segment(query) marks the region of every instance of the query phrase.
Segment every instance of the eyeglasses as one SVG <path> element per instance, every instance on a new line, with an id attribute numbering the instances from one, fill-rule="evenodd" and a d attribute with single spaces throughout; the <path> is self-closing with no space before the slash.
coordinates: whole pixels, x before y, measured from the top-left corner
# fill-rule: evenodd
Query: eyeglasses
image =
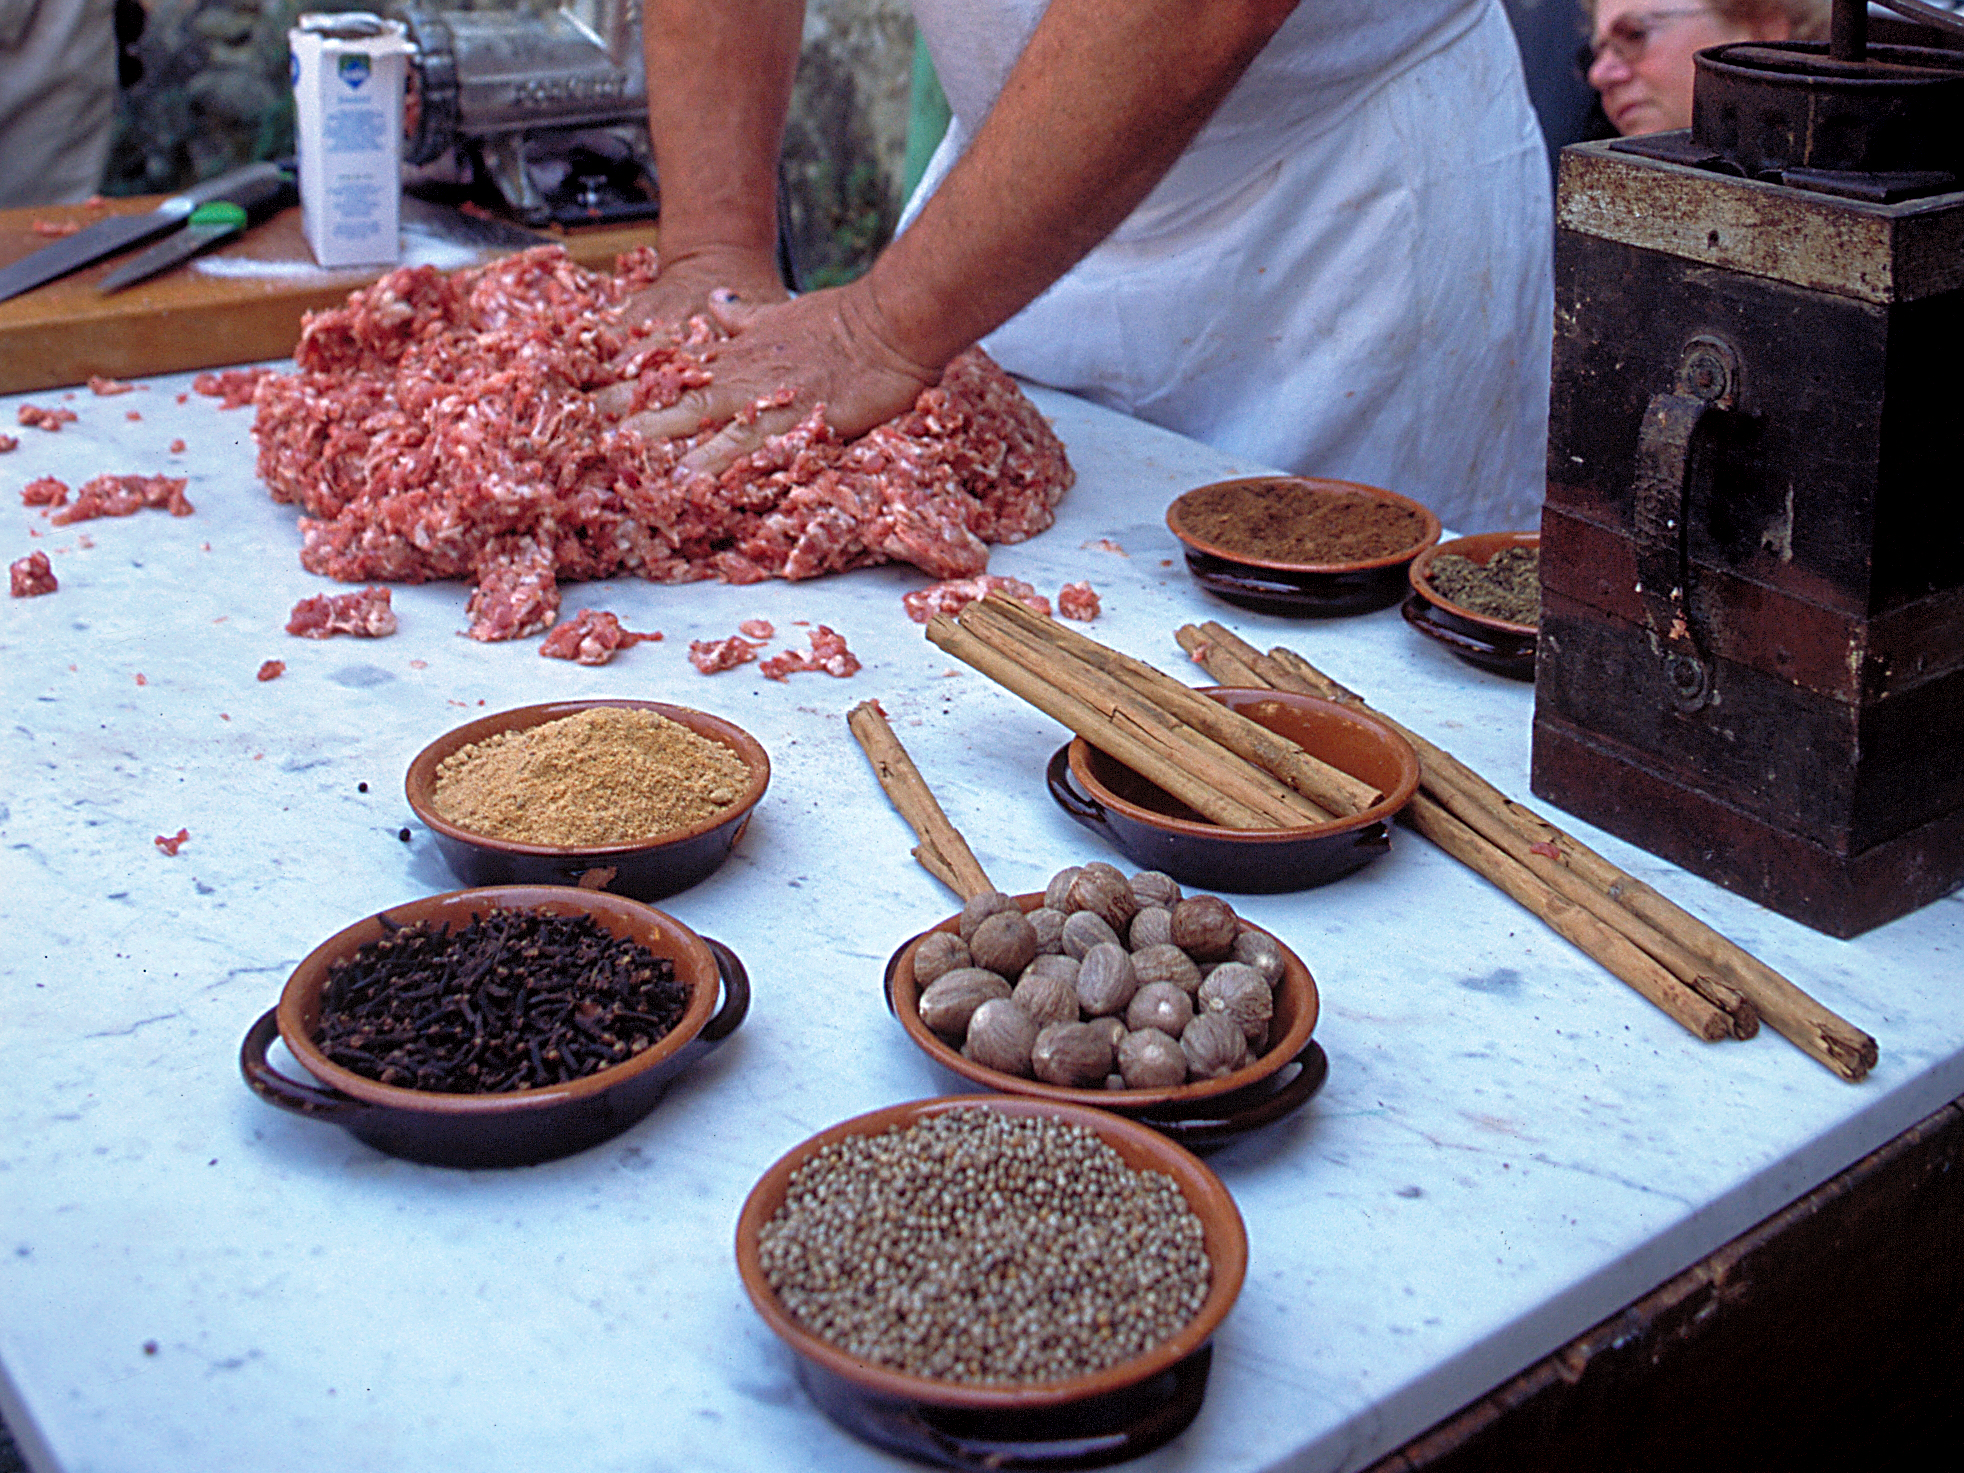
<path id="1" fill-rule="evenodd" d="M 1653 34 L 1670 21 L 1711 13 L 1707 7 L 1697 6 L 1629 14 L 1618 17 L 1600 39 L 1581 42 L 1574 56 L 1575 68 L 1585 77 L 1605 51 L 1612 53 L 1626 65 L 1634 64 L 1643 54 Z"/>

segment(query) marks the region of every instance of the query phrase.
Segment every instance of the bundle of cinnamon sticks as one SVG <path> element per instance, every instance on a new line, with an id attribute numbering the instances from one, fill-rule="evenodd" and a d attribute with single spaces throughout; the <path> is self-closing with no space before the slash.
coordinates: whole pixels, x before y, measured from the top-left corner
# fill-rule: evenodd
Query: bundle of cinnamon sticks
<path id="1" fill-rule="evenodd" d="M 1370 785 L 1312 756 L 1301 747 L 1142 662 L 1118 653 L 1006 597 L 996 594 L 966 606 L 957 617 L 938 616 L 926 626 L 928 639 L 1003 685 L 1208 819 L 1227 828 L 1269 830 L 1315 824 L 1367 808 L 1381 796 Z"/>
<path id="2" fill-rule="evenodd" d="M 1406 814 L 1417 831 L 1484 876 L 1701 1038 L 1752 1037 L 1762 1019 L 1844 1079 L 1860 1081 L 1878 1059 L 1876 1042 L 1738 946 L 1524 806 L 1514 802 L 1448 753 L 1376 711 L 1412 744 L 1420 756 L 1421 786 Z M 1280 646 L 1263 655 L 1217 622 L 1177 630 L 1180 645 L 1221 684 L 1292 690 L 1363 707 L 1363 699 L 1323 674 L 1299 655 Z"/>

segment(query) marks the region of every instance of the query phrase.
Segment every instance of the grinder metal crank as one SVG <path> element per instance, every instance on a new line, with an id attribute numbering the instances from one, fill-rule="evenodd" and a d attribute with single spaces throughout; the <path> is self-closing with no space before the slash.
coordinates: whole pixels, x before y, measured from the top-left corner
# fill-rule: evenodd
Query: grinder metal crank
<path id="1" fill-rule="evenodd" d="M 1964 336 L 1964 55 L 1945 46 L 1869 45 L 1865 5 L 1837 0 L 1830 43 L 1724 45 L 1697 54 L 1692 129 L 1565 149 L 1558 202 L 1557 307 L 1532 784 L 1535 793 L 1610 831 L 1831 935 L 1850 936 L 1939 897 L 1964 882 L 1964 476 L 1959 473 L 1957 342 Z M 1915 0 L 1883 0 L 1887 7 L 1942 32 L 1964 34 L 1964 21 Z"/>

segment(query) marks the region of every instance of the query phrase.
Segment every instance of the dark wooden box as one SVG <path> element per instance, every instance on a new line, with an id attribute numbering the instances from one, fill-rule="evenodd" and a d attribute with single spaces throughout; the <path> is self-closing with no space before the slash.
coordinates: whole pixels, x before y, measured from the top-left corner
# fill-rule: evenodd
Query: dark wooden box
<path id="1" fill-rule="evenodd" d="M 1543 608 L 1537 671 L 1532 790 L 1570 812 L 1819 930 L 1850 937 L 1964 884 L 1964 211 L 1964 194 L 1886 206 L 1842 200 L 1624 154 L 1598 143 L 1563 154 L 1548 492 L 1542 527 Z"/>

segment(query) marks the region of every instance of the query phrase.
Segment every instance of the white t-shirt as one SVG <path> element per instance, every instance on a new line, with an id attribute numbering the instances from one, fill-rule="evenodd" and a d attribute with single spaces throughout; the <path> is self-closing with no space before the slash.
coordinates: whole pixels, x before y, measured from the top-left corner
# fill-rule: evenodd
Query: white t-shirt
<path id="1" fill-rule="evenodd" d="M 1536 527 L 1544 475 L 1552 294 L 1552 212 L 1543 145 L 1526 96 L 1517 50 L 1498 0 L 1305 0 L 1251 66 L 1177 164 L 1125 222 L 1085 260 L 984 343 L 1009 370 L 1191 435 L 1256 465 L 1384 485 L 1427 503 L 1456 531 Z M 916 0 L 916 16 L 954 117 L 911 207 L 909 218 L 966 146 L 1034 29 L 1047 0 Z"/>

